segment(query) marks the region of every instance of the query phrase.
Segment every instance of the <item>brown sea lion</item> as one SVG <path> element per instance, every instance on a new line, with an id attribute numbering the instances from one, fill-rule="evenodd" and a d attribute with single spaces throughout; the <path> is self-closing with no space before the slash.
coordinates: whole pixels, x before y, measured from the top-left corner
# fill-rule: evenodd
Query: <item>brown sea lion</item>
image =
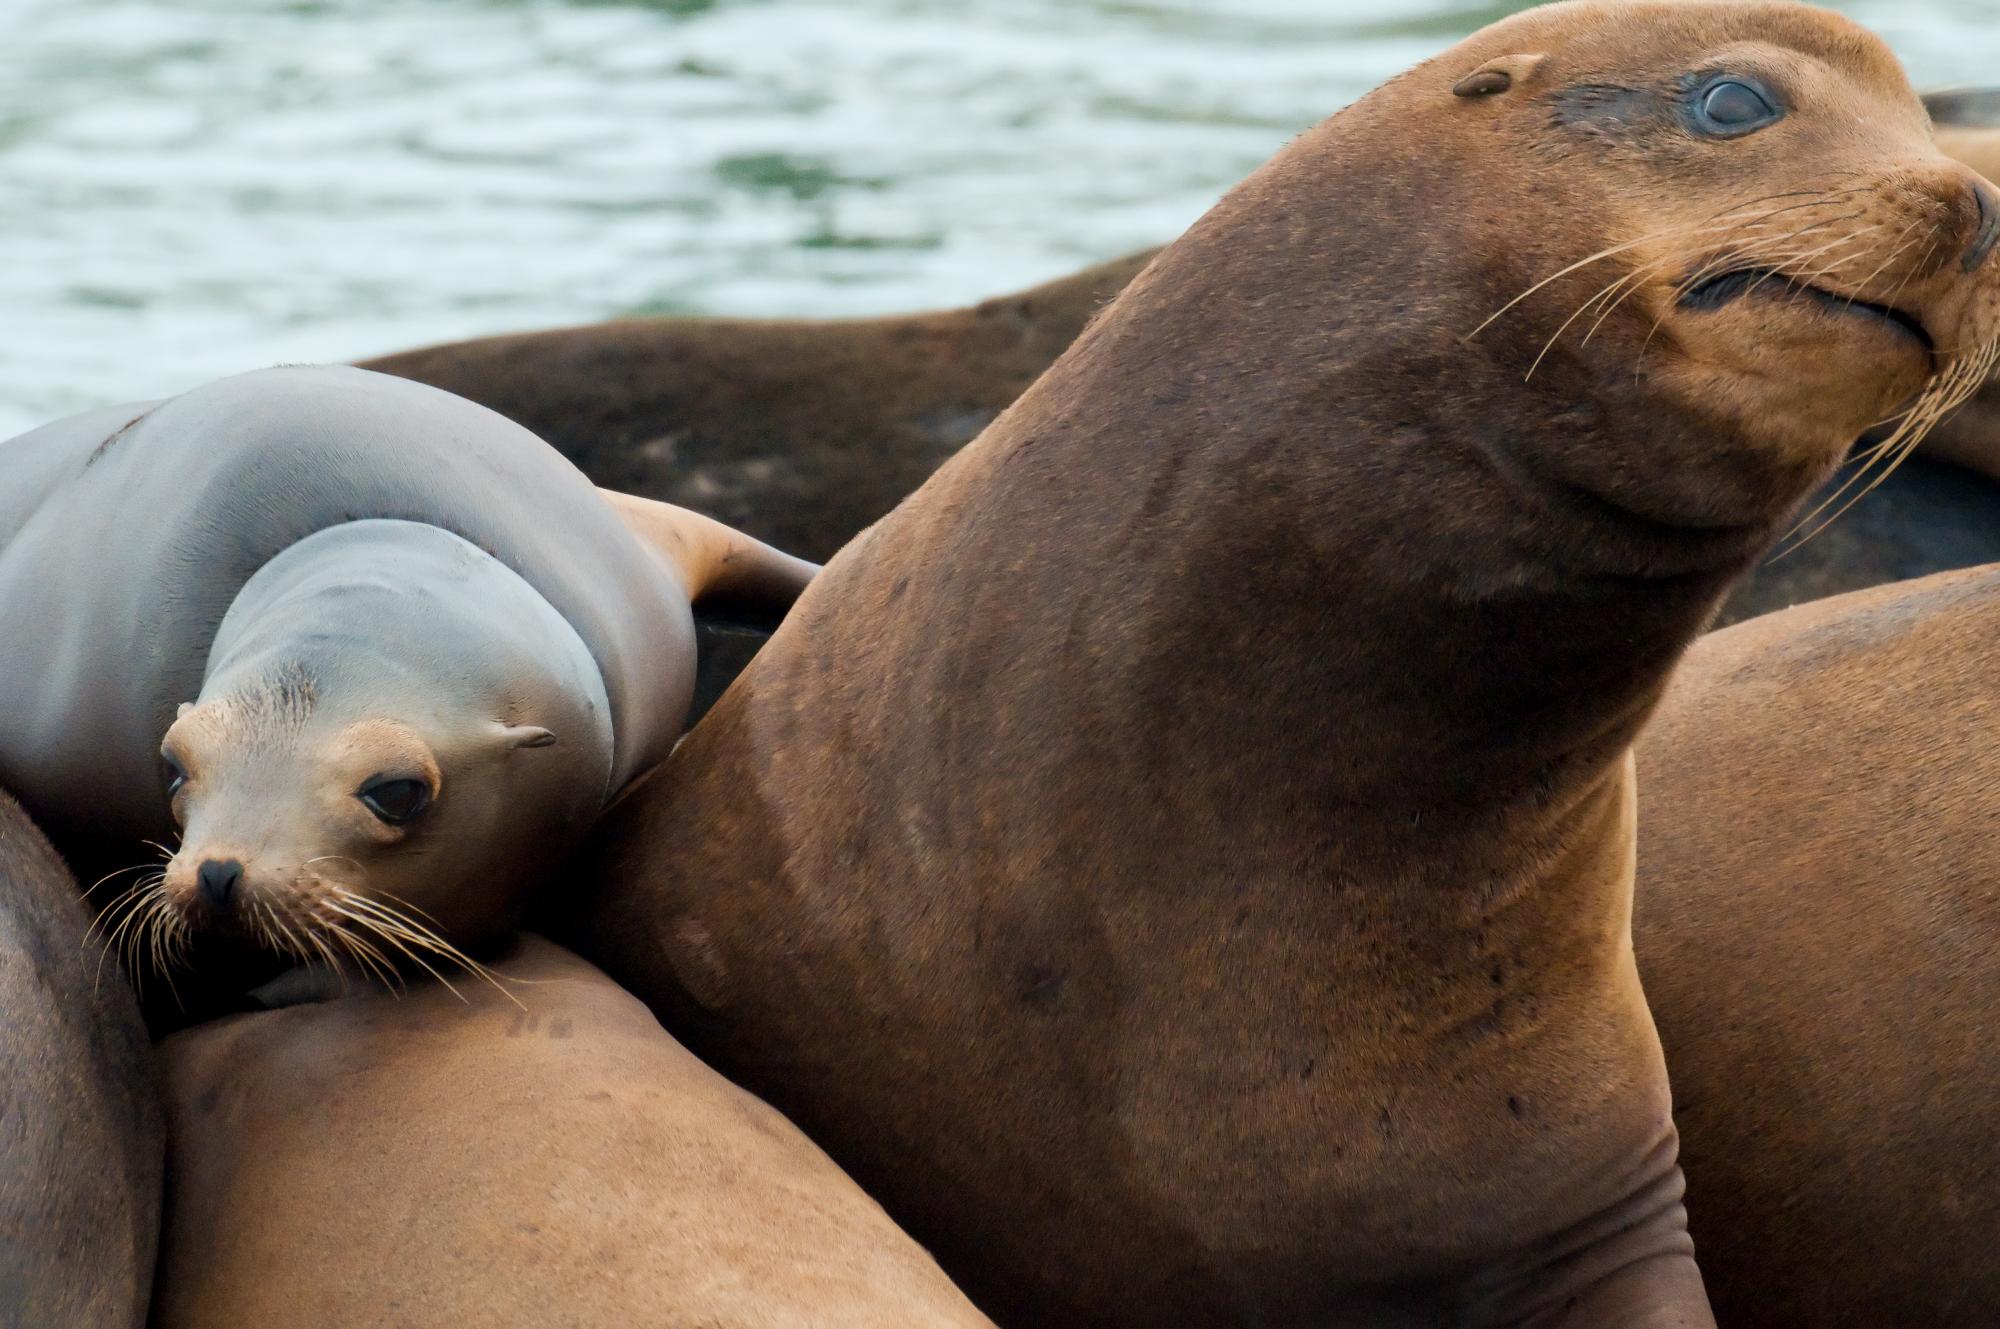
<path id="1" fill-rule="evenodd" d="M 645 1008 L 576 956 L 529 935 L 500 964 L 518 983 L 519 1004 L 491 987 L 468 991 L 463 1003 L 435 984 L 420 985 L 399 1000 L 382 993 L 223 1019 L 166 1041 L 172 1187 L 162 1251 L 156 1329 L 243 1329 L 244 1325 L 366 1329 L 629 1329 L 640 1326 L 794 1329 L 989 1326 L 918 1246 L 782 1116 L 709 1071 L 662 1030 Z"/>
<path id="2" fill-rule="evenodd" d="M 2000 1323 L 2000 1132 L 1992 1119 L 2000 1096 L 2000 879 L 1994 827 L 2000 824 L 2000 746 L 1992 738 L 2000 623 L 2000 567 L 1986 567 L 1826 600 L 1710 635 L 1690 652 L 1639 747 L 1641 849 L 1635 925 L 1639 962 L 1673 1075 L 1692 1230 L 1721 1323 L 1746 1329 L 1980 1329 Z"/>
<path id="3" fill-rule="evenodd" d="M 156 1066 L 132 990 L 86 939 L 90 918 L 65 867 L 16 802 L 0 793 L 0 1054 L 6 1069 L 0 1076 L 0 1324 L 48 1329 L 136 1329 L 145 1324 L 159 1231 L 164 1145 Z"/>
<path id="4" fill-rule="evenodd" d="M 1866 426 L 1918 393 L 1940 405 L 1984 372 L 2000 312 L 2000 208 L 1980 178 L 1942 156 L 1893 56 L 1848 20 L 1791 4 L 1577 4 L 1528 11 L 1398 78 L 1291 145 L 1158 258 L 996 425 L 837 557 L 717 710 L 604 824 L 595 899 L 569 925 L 581 948 L 688 1033 L 702 1053 L 795 1116 L 1004 1321 L 1053 1325 L 1705 1325 L 1711 1322 L 1685 1231 L 1665 1069 L 1631 958 L 1632 741 L 1683 648 Z"/>
<path id="5" fill-rule="evenodd" d="M 681 508 L 599 490 L 538 437 L 476 404 L 400 378 L 343 367 L 289 367 L 233 376 L 167 400 L 90 412 L 0 443 L 0 622 L 0 781 L 79 857 L 180 838 L 158 875 L 136 881 L 121 916 L 169 941 L 206 929 L 242 935 L 293 957 L 383 969 L 509 933 L 539 872 L 564 856 L 607 802 L 678 740 L 695 680 L 694 606 L 780 617 L 815 569 Z"/>

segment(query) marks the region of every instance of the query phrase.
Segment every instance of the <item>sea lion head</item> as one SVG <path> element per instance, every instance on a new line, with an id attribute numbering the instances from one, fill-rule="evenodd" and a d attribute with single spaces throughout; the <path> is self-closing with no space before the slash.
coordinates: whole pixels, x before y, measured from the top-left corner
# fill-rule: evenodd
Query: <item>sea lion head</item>
<path id="1" fill-rule="evenodd" d="M 1801 4 L 1582 0 L 1523 11 L 1402 74 L 1305 134 L 1244 182 L 1143 273 L 1070 355 L 1075 372 L 1118 362 L 1130 385 L 1107 389 L 1121 411 L 1187 410 L 1174 426 L 1272 453 L 1320 427 L 1371 440 L 1379 511 L 1454 535 L 1453 567 L 1478 568 L 1532 547 L 1541 563 L 1623 577 L 1740 570 L 1766 548 L 1870 425 L 1901 414 L 1907 425 L 1877 459 L 1895 458 L 1979 378 L 2000 330 L 2000 197 L 1980 175 L 1938 151 L 1927 113 L 1891 52 L 1843 17 Z M 1286 456 L 1293 500 L 1358 482 L 1353 459 L 1332 449 Z M 1437 539 L 1408 548 L 1442 558 Z"/>
<path id="2" fill-rule="evenodd" d="M 167 793 L 182 835 L 160 888 L 172 919 L 192 929 L 231 932 L 303 961 L 332 960 L 393 968 L 428 951 L 444 953 L 512 929 L 536 874 L 578 838 L 606 800 L 613 738 L 604 687 L 591 656 L 569 624 L 510 570 L 452 535 L 403 523 L 361 521 L 303 540 L 260 571 L 229 611 L 200 697 L 181 707 L 161 746 Z"/>
<path id="3" fill-rule="evenodd" d="M 1557 3 L 1499 23 L 1393 84 L 1392 103 L 1421 97 L 1435 114 L 1445 155 L 1465 164 L 1468 208 L 1478 210 L 1479 287 L 1494 303 L 1471 337 L 1518 372 L 1520 380 L 1675 419 L 1686 449 L 1638 468 L 1631 457 L 1549 454 L 1566 480 L 1665 520 L 1701 525 L 1759 520 L 1801 498 L 1868 427 L 1900 414 L 1903 425 L 1877 455 L 1892 461 L 1983 380 L 2000 344 L 2000 193 L 1971 169 L 1937 150 L 1928 113 L 1888 48 L 1850 20 L 1803 4 L 1686 3 Z"/>

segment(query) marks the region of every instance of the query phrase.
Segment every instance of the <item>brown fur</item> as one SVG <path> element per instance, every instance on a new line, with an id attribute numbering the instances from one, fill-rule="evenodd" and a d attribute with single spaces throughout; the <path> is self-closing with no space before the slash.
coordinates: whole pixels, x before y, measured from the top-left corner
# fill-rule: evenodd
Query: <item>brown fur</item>
<path id="1" fill-rule="evenodd" d="M 605 828 L 599 904 L 576 924 L 584 947 L 736 1074 L 795 1114 L 1006 1320 L 1039 1324 L 1708 1325 L 1684 1230 L 1664 1070 L 1630 955 L 1631 741 L 1683 647 L 1861 428 L 1916 390 L 1931 362 L 1906 334 L 1782 298 L 1678 311 L 1673 290 L 1720 242 L 1660 239 L 1553 284 L 1468 341 L 1483 319 L 1539 280 L 1597 251 L 1769 195 L 1773 176 L 1864 179 L 1836 224 L 1925 228 L 1938 243 L 1920 260 L 1868 249 L 1836 294 L 1905 300 L 1950 344 L 1992 335 L 1997 265 L 1961 270 L 1980 216 L 1971 176 L 1930 149 L 1926 118 L 1881 45 L 1846 21 L 1798 6 L 1562 5 L 1507 21 L 1373 94 L 1286 150 L 1160 257 L 1003 420 L 831 563 L 740 684 Z M 1607 85 L 1657 83 L 1725 57 L 1779 72 L 1810 112 L 1725 148 L 1647 129 L 1645 99 L 1602 97 Z M 1586 344 L 1562 322 L 1610 279 L 1651 273 Z M 1449 89 L 1496 60 L 1513 72 L 1512 92 L 1470 102 Z"/>
<path id="2" fill-rule="evenodd" d="M 48 1329 L 135 1329 L 145 1323 L 160 1220 L 164 1141 L 155 1065 L 133 994 L 114 961 L 100 960 L 101 946 L 86 939 L 90 917 L 61 861 L 13 800 L 0 793 L 0 1053 L 6 1068 L 0 1075 L 0 1324 Z"/>
<path id="3" fill-rule="evenodd" d="M 2000 1228 L 2000 1022 L 2000 879 L 1992 829 L 2000 823 L 2000 745 L 1992 740 L 1996 647 L 2000 647 L 2000 567 L 1986 567 L 1808 605 L 1712 635 L 1691 651 L 1638 750 L 1642 786 L 1637 936 L 1640 965 L 1673 1072 L 1692 1227 L 1721 1323 L 1740 1329 L 1982 1329 L 2000 1322 L 2000 1269 L 1991 1238 Z"/>
<path id="4" fill-rule="evenodd" d="M 990 1328 L 916 1245 L 781 1116 L 706 1069 L 668 1036 L 642 1006 L 576 957 L 532 936 L 500 964 L 521 1004 L 485 985 L 465 989 L 465 1004 L 431 983 L 398 1000 L 380 993 L 220 1021 L 176 1036 L 163 1046 L 168 1068 L 173 1187 L 163 1250 L 157 1329 L 209 1327 L 627 1329 L 637 1326 L 727 1326 L 731 1329 Z"/>

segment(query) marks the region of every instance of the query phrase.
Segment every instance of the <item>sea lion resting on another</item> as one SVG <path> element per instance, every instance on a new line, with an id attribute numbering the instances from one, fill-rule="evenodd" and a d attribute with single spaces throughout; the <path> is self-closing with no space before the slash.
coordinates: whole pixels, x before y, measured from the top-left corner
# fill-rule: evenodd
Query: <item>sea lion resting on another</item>
<path id="1" fill-rule="evenodd" d="M 0 1054 L 6 1068 L 0 1082 L 0 1324 L 48 1329 L 137 1329 L 146 1324 L 158 1236 L 165 1141 L 155 1061 L 130 988 L 114 974 L 105 978 L 100 950 L 86 941 L 89 920 L 69 873 L 17 804 L 0 793 Z"/>
<path id="2" fill-rule="evenodd" d="M 668 752 L 680 733 L 695 673 L 691 602 L 775 620 L 814 570 L 692 513 L 599 490 L 535 436 L 477 405 L 404 380 L 348 368 L 286 368 L 239 375 L 161 402 L 90 412 L 0 444 L 0 615 L 10 627 L 0 643 L 0 777 L 71 853 L 103 859 L 184 830 L 171 862 L 128 895 L 112 926 L 177 940 L 193 925 L 220 925 L 302 960 L 342 960 L 378 970 L 495 937 L 514 927 L 536 871 L 559 859 L 613 794 Z"/>
<path id="3" fill-rule="evenodd" d="M 692 1325 L 748 1329 L 885 1329 L 895 1325 L 992 1329 L 921 1250 L 791 1124 L 696 1061 L 633 999 L 580 959 L 530 935 L 504 961 L 527 1010 L 490 988 L 469 989 L 462 1004 L 434 983 L 417 984 L 400 1002 L 377 993 L 215 1021 L 165 1041 L 173 1181 L 162 1248 L 157 1329 L 241 1329 L 245 1326 L 591 1329 Z"/>
<path id="4" fill-rule="evenodd" d="M 731 1075 L 795 1117 L 1003 1320 L 1052 1325 L 1709 1325 L 1685 1229 L 1665 1067 L 1632 961 L 1633 740 L 1684 647 L 1865 428 L 1923 389 L 1939 405 L 1984 375 L 2000 309 L 1991 187 L 1934 150 L 1927 118 L 1888 50 L 1846 19 L 1793 4 L 1565 4 L 1517 15 L 1392 82 L 1293 144 L 1162 254 L 1002 420 L 836 558 L 718 708 L 603 825 L 596 890 L 569 935 Z"/>
<path id="5" fill-rule="evenodd" d="M 2000 745 L 1993 742 L 1995 644 L 2000 644 L 2000 565 L 1850 594 L 1711 634 L 1689 653 L 1639 746 L 1641 851 L 1635 923 L 1638 961 L 1672 1069 L 1692 1230 L 1722 1324 L 1747 1329 L 1985 1329 L 2000 1322 L 2000 1269 L 1991 1237 L 2000 1230 L 2000 1022 L 2000 856 Z"/>

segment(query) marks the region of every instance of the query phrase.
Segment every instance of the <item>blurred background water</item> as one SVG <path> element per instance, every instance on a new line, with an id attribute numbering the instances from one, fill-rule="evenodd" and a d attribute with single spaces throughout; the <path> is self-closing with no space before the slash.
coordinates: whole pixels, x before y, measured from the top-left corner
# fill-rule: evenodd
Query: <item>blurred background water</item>
<path id="1" fill-rule="evenodd" d="M 1434 0 L 0 0 L 0 437 L 84 406 L 175 391 L 212 376 L 274 362 L 348 359 L 449 338 L 639 313 L 861 314 L 950 305 L 1028 284 L 1174 235 L 1288 138 L 1381 80 L 1520 5 Z M 2000 81 L 2000 0 L 1853 0 L 1836 5 L 1887 37 L 1921 86 Z"/>

